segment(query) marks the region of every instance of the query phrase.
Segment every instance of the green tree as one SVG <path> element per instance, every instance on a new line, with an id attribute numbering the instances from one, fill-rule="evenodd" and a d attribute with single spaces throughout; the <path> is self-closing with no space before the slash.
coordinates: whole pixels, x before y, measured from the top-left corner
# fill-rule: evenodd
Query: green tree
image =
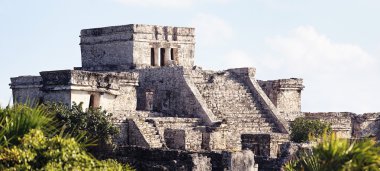
<path id="1" fill-rule="evenodd" d="M 35 105 L 31 107 L 28 105 L 16 104 L 13 106 L 9 106 L 4 109 L 0 107 L 0 170 L 131 170 L 127 165 L 123 166 L 114 160 L 99 161 L 87 153 L 84 144 L 77 143 L 83 135 L 80 131 L 75 133 L 76 135 L 72 136 L 75 128 L 71 127 L 71 132 L 63 128 L 71 124 L 75 127 L 75 123 L 65 124 L 64 121 L 70 122 L 72 120 L 66 120 L 58 119 L 56 113 L 48 111 L 46 106 L 41 106 Z M 110 122 L 101 121 L 108 127 Z M 54 109 L 59 111 L 59 108 Z"/>
<path id="2" fill-rule="evenodd" d="M 75 102 L 71 107 L 62 104 L 53 103 L 49 104 L 46 104 L 45 107 L 48 111 L 54 115 L 56 119 L 60 126 L 64 128 L 64 133 L 73 136 L 78 137 L 79 141 L 84 141 L 84 144 L 91 144 L 93 145 L 87 146 L 87 150 L 98 158 L 102 158 L 107 157 L 107 152 L 113 149 L 112 138 L 119 133 L 119 130 L 111 121 L 112 114 L 105 111 L 100 108 L 90 108 L 86 110 L 82 108 L 83 103 L 76 104 Z"/>
<path id="3" fill-rule="evenodd" d="M 109 143 L 113 136 L 118 134 L 119 132 L 118 128 L 112 124 L 111 120 L 112 114 L 105 111 L 100 108 L 90 108 L 86 110 L 83 109 L 83 103 L 78 104 L 74 103 L 71 107 L 65 105 L 54 103 L 45 105 L 47 110 L 51 113 L 56 116 L 57 122 L 66 130 L 64 131 L 73 135 L 81 135 L 84 131 L 88 137 L 88 138 L 92 138 L 96 139 L 101 143 Z"/>
<path id="4" fill-rule="evenodd" d="M 290 135 L 290 139 L 293 141 L 298 143 L 310 141 L 308 140 L 315 138 L 320 138 L 324 132 L 330 133 L 331 131 L 331 125 L 327 123 L 324 123 L 318 120 L 311 120 L 303 118 L 296 118 L 290 125 L 291 134 Z"/>
<path id="5" fill-rule="evenodd" d="M 380 170 L 380 148 L 373 139 L 365 139 L 351 142 L 350 140 L 338 138 L 334 132 L 330 135 L 323 134 L 323 137 L 315 147 L 313 147 L 311 152 L 305 152 L 301 153 L 297 159 L 291 161 L 285 165 L 284 169 L 288 171 L 300 170 L 311 171 L 353 171 Z"/>
<path id="6" fill-rule="evenodd" d="M 123 170 L 133 170 L 128 166 L 122 165 L 113 160 L 100 161 L 87 154 L 73 138 L 63 138 L 58 135 L 48 139 L 40 129 L 33 129 L 20 140 L 21 144 L 0 150 L 0 169 L 3 170 L 72 170 L 108 170 L 112 171 Z"/>

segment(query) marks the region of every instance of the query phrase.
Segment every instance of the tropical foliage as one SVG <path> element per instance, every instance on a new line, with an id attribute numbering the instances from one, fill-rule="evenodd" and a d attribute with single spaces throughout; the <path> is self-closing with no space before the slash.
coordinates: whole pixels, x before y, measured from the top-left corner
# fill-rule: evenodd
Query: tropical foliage
<path id="1" fill-rule="evenodd" d="M 11 145 L 17 145 L 19 142 L 18 138 L 22 136 L 30 131 L 30 129 L 41 129 L 44 133 L 48 134 L 52 134 L 56 129 L 56 125 L 54 121 L 54 116 L 45 111 L 43 107 L 39 106 L 37 107 L 31 108 L 25 105 L 17 104 L 11 107 L 7 106 L 5 109 L 0 109 L 0 147 Z"/>
<path id="2" fill-rule="evenodd" d="M 303 118 L 296 118 L 290 125 L 291 134 L 290 135 L 290 139 L 293 141 L 298 143 L 310 141 L 308 140 L 315 138 L 320 138 L 324 132 L 330 133 L 331 132 L 331 128 L 330 124 L 321 122 L 322 121 L 316 120 L 310 120 Z"/>
<path id="3" fill-rule="evenodd" d="M 307 171 L 351 171 L 374 170 L 380 170 L 380 148 L 373 139 L 365 139 L 351 142 L 349 139 L 342 139 L 337 137 L 335 133 L 333 133 L 330 135 L 324 134 L 323 137 L 315 147 L 313 147 L 311 152 L 305 152 L 301 153 L 296 159 L 289 162 L 285 165 L 284 169 L 288 171 L 302 170 Z"/>
<path id="4" fill-rule="evenodd" d="M 90 108 L 86 110 L 82 108 L 83 103 L 76 104 L 75 102 L 70 108 L 65 105 L 53 103 L 51 104 L 46 104 L 45 106 L 49 112 L 53 114 L 56 118 L 59 125 L 63 127 L 65 132 L 70 134 L 74 136 L 81 135 L 85 133 L 87 139 L 94 139 L 98 140 L 98 143 L 105 143 L 109 142 L 114 135 L 118 134 L 118 129 L 110 122 L 112 114 L 108 113 L 100 108 Z"/>
<path id="5" fill-rule="evenodd" d="M 111 141 L 114 136 L 119 132 L 118 128 L 111 123 L 112 114 L 108 113 L 100 108 L 95 108 L 83 109 L 83 103 L 75 104 L 74 102 L 71 108 L 65 105 L 54 103 L 50 104 L 45 104 L 45 108 L 54 115 L 57 121 L 58 125 L 64 129 L 63 132 L 66 136 L 68 134 L 72 136 L 77 137 L 77 141 L 83 144 L 87 145 L 87 150 L 98 158 L 102 158 L 106 157 L 107 153 L 105 153 L 113 148 Z M 95 147 L 94 144 L 98 144 Z"/>
<path id="6" fill-rule="evenodd" d="M 113 160 L 109 160 L 99 161 L 86 151 L 84 144 L 78 143 L 79 137 L 104 133 L 98 137 L 109 133 L 113 135 L 117 133 L 116 129 L 109 125 L 112 124 L 107 120 L 109 116 L 105 111 L 97 110 L 91 110 L 89 116 L 84 117 L 87 113 L 82 110 L 81 105 L 74 105 L 75 109 L 61 108 L 57 108 L 44 106 L 28 107 L 27 105 L 15 104 L 15 105 L 4 109 L 0 108 L 0 170 L 132 170 L 130 167 L 122 165 Z M 51 112 L 62 110 L 68 113 L 63 113 Z M 79 114 L 75 117 L 71 117 L 70 114 Z M 90 119 L 99 119 L 96 121 L 87 121 Z M 82 124 L 80 127 L 74 124 Z"/>
<path id="7" fill-rule="evenodd" d="M 111 170 L 124 170 L 129 169 L 113 160 L 99 161 L 87 154 L 73 138 L 66 139 L 59 136 L 55 136 L 52 138 L 47 138 L 41 130 L 33 129 L 20 140 L 21 144 L 8 148 L 4 148 L 0 156 L 0 169 L 5 170 Z"/>

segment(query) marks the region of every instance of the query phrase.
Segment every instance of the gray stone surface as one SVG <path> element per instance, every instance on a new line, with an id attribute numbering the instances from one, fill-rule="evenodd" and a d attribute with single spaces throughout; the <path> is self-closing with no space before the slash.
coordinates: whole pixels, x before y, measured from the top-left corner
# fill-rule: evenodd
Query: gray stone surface
<path id="1" fill-rule="evenodd" d="M 177 27 L 135 24 L 128 25 L 89 29 L 81 30 L 81 37 L 82 67 L 87 70 L 109 70 L 122 69 L 141 68 L 167 66 L 171 64 L 187 67 L 192 67 L 194 64 L 194 50 L 195 46 L 194 35 L 194 28 Z"/>

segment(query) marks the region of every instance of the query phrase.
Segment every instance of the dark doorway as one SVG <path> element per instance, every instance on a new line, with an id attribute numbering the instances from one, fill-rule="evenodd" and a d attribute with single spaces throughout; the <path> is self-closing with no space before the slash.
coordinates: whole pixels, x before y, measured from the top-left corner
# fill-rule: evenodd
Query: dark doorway
<path id="1" fill-rule="evenodd" d="M 100 98 L 99 94 L 92 94 L 90 95 L 89 108 L 99 108 L 100 104 Z"/>
<path id="2" fill-rule="evenodd" d="M 151 66 L 154 66 L 155 65 L 155 61 L 154 56 L 155 55 L 154 52 L 154 48 L 151 48 Z"/>
<path id="3" fill-rule="evenodd" d="M 160 58 L 161 66 L 165 66 L 166 61 L 165 60 L 165 48 L 160 48 Z"/>
<path id="4" fill-rule="evenodd" d="M 174 61 L 174 50 L 175 49 L 171 48 L 171 54 L 170 52 L 171 56 L 171 60 Z"/>

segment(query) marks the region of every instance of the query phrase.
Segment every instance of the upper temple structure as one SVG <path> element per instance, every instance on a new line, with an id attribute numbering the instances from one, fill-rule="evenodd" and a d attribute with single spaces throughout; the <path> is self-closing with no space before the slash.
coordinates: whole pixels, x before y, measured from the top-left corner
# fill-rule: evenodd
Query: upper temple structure
<path id="1" fill-rule="evenodd" d="M 23 76 L 11 78 L 11 86 L 14 102 L 22 103 L 32 99 L 39 102 L 59 102 L 69 106 L 75 103 L 82 103 L 87 109 L 100 107 L 113 114 L 115 124 L 120 126 L 121 132 L 114 142 L 118 148 L 115 155 L 128 161 L 138 162 L 135 167 L 139 170 L 152 170 L 162 168 L 170 170 L 241 170 L 236 163 L 247 161 L 235 157 L 240 150 L 251 150 L 256 157 L 251 169 L 269 170 L 278 168 L 276 164 L 284 156 L 284 152 L 289 146 L 289 123 L 297 117 L 305 117 L 324 120 L 340 124 L 332 125 L 334 130 L 349 139 L 353 136 L 375 134 L 371 126 L 376 125 L 378 114 L 368 114 L 365 118 L 349 113 L 325 113 L 321 114 L 301 112 L 301 92 L 304 88 L 302 79 L 296 78 L 262 81 L 255 79 L 255 68 L 234 68 L 221 71 L 204 70 L 194 65 L 195 45 L 195 28 L 131 24 L 127 25 L 81 30 L 80 42 L 82 65 L 71 70 L 44 71 L 38 76 Z M 249 158 L 248 153 L 242 151 L 240 156 Z"/>

